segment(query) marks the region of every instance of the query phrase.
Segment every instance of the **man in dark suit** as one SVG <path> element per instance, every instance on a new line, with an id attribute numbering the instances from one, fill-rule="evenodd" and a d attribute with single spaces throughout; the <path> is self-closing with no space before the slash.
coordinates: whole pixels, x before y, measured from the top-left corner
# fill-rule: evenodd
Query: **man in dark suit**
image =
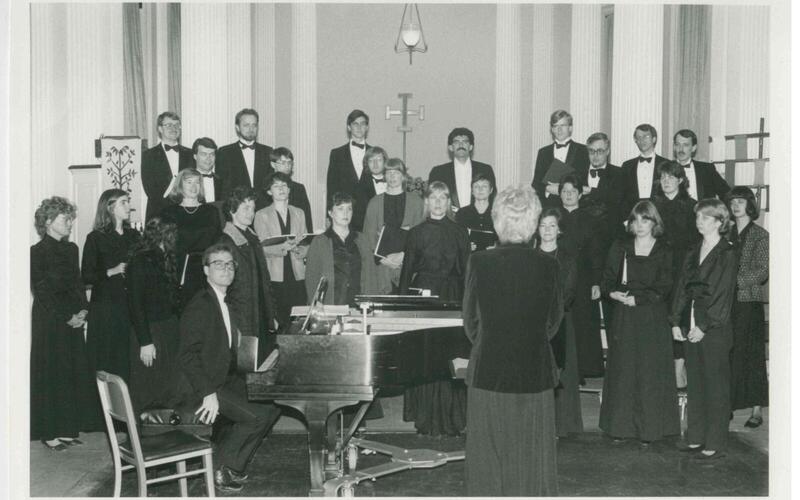
<path id="1" fill-rule="evenodd" d="M 697 136 L 692 130 L 682 129 L 675 134 L 673 140 L 673 149 L 676 160 L 683 166 L 688 180 L 688 190 L 690 197 L 697 200 L 716 197 L 724 201 L 724 196 L 731 188 L 718 172 L 713 164 L 694 160 L 697 149 Z"/>
<path id="2" fill-rule="evenodd" d="M 143 186 L 147 199 L 145 222 L 162 211 L 170 202 L 165 198 L 173 180 L 179 171 L 185 168 L 193 168 L 195 164 L 191 150 L 179 144 L 181 132 L 181 123 L 180 118 L 175 112 L 167 111 L 160 114 L 157 119 L 157 128 L 160 141 L 156 146 L 147 150 L 142 154 L 141 167 L 141 177 Z"/>
<path id="3" fill-rule="evenodd" d="M 212 424 L 220 414 L 233 422 L 232 426 L 223 430 L 216 440 L 214 463 L 219 466 L 214 474 L 216 487 L 221 491 L 232 492 L 240 491 L 247 478 L 245 470 L 249 461 L 280 414 L 280 410 L 272 404 L 248 403 L 244 378 L 237 370 L 237 353 L 239 333 L 236 327 L 236 311 L 230 310 L 225 300 L 226 293 L 234 278 L 236 266 L 231 249 L 225 243 L 212 245 L 203 254 L 204 271 L 207 277 L 207 286 L 196 294 L 186 307 L 180 319 L 180 344 L 178 356 L 178 381 L 177 394 L 185 406 L 194 409 L 203 423 Z"/>
<path id="4" fill-rule="evenodd" d="M 256 142 L 259 124 L 259 115 L 254 109 L 246 108 L 239 111 L 235 117 L 235 128 L 239 141 L 220 147 L 216 155 L 217 174 L 222 176 L 224 189 L 222 198 L 227 198 L 228 194 L 237 186 L 246 186 L 256 190 L 258 196 L 264 196 L 262 188 L 267 177 L 274 171 L 270 163 L 270 155 L 272 147 Z"/>
<path id="5" fill-rule="evenodd" d="M 364 159 L 364 169 L 358 182 L 355 189 L 353 208 L 353 215 L 350 224 L 351 229 L 361 232 L 363 229 L 366 212 L 369 201 L 377 195 L 385 193 L 387 186 L 385 176 L 385 169 L 389 158 L 387 153 L 383 148 L 376 146 L 371 146 L 367 148 Z"/>
<path id="6" fill-rule="evenodd" d="M 216 161 L 217 145 L 211 138 L 206 137 L 202 137 L 195 140 L 192 147 L 193 156 L 196 164 L 196 168 L 202 177 L 203 193 L 205 202 L 214 205 L 217 209 L 221 219 L 221 226 L 225 226 L 225 219 L 223 211 L 224 198 L 222 198 L 224 189 L 223 180 L 216 172 L 215 161 Z"/>
<path id="7" fill-rule="evenodd" d="M 331 208 L 333 196 L 336 192 L 347 193 L 355 198 L 355 190 L 363 171 L 363 160 L 366 150 L 369 146 L 366 142 L 369 129 L 369 117 L 363 110 L 355 109 L 347 117 L 346 124 L 349 141 L 345 144 L 330 151 L 326 183 L 327 192 L 326 211 Z"/>
<path id="8" fill-rule="evenodd" d="M 625 185 L 623 205 L 623 213 L 629 213 L 636 203 L 641 200 L 650 199 L 654 181 L 658 182 L 658 166 L 669 160 L 655 153 L 658 135 L 656 130 L 652 125 L 644 123 L 637 126 L 634 132 L 633 138 L 640 152 L 639 156 L 625 161 L 622 165 L 623 173 L 625 177 Z"/>
<path id="9" fill-rule="evenodd" d="M 590 164 L 585 178 L 581 179 L 584 183 L 583 192 L 580 204 L 587 207 L 603 213 L 612 226 L 612 234 L 622 235 L 623 228 L 622 223 L 627 216 L 621 212 L 621 203 L 624 187 L 624 180 L 622 171 L 620 167 L 608 163 L 610 152 L 610 141 L 607 135 L 601 131 L 590 135 L 586 143 Z"/>
<path id="10" fill-rule="evenodd" d="M 428 184 L 437 181 L 445 182 L 450 191 L 450 201 L 455 211 L 472 203 L 472 195 L 471 188 L 473 178 L 478 174 L 482 174 L 490 180 L 492 189 L 492 201 L 496 190 L 496 179 L 491 165 L 471 160 L 471 155 L 475 144 L 473 132 L 466 128 L 459 127 L 452 130 L 448 135 L 448 148 L 452 161 L 433 167 L 429 175 Z"/>
<path id="11" fill-rule="evenodd" d="M 307 232 L 313 232 L 312 218 L 311 211 L 310 202 L 304 185 L 291 179 L 289 186 L 289 205 L 302 209 L 305 215 L 306 227 Z M 287 147 L 279 147 L 272 150 L 270 155 L 271 165 L 276 172 L 282 172 L 291 178 L 293 174 L 294 159 L 293 154 Z M 256 210 L 257 211 L 272 203 L 272 198 L 263 185 L 258 188 L 265 192 L 265 205 L 260 206 L 257 201 Z"/>
<path id="12" fill-rule="evenodd" d="M 557 161 L 567 166 L 566 171 L 572 170 L 579 179 L 586 179 L 589 163 L 589 159 L 586 146 L 572 140 L 573 120 L 572 116 L 565 110 L 556 110 L 551 115 L 550 119 L 551 135 L 555 143 L 540 148 L 537 154 L 532 185 L 541 200 L 543 207 L 554 207 L 560 205 L 559 184 L 564 175 L 556 177 L 547 174 Z"/>

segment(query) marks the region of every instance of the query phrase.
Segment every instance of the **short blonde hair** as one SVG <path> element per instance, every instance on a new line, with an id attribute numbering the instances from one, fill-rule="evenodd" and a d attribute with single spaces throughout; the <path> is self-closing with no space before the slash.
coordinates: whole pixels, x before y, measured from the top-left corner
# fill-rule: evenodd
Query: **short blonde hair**
<path id="1" fill-rule="evenodd" d="M 184 197 L 182 185 L 183 181 L 187 178 L 193 178 L 195 177 L 200 179 L 198 201 L 201 203 L 205 203 L 205 198 L 202 177 L 199 171 L 194 168 L 186 168 L 179 171 L 171 190 L 167 197 L 175 203 L 181 203 Z"/>
<path id="2" fill-rule="evenodd" d="M 709 198 L 698 201 L 694 209 L 695 213 L 701 213 L 704 215 L 712 217 L 721 222 L 719 229 L 720 234 L 725 235 L 731 227 L 732 223 L 730 219 L 730 213 L 725 203 L 715 198 Z"/>
<path id="3" fill-rule="evenodd" d="M 523 243 L 530 240 L 536 231 L 540 214 L 542 210 L 540 201 L 532 187 L 527 185 L 519 185 L 515 187 L 509 187 L 500 192 L 494 202 L 492 210 L 492 217 L 495 230 L 501 243 Z"/>
<path id="4" fill-rule="evenodd" d="M 70 219 L 74 219 L 76 215 L 77 210 L 75 205 L 65 198 L 56 196 L 50 198 L 44 199 L 36 210 L 34 216 L 34 223 L 37 233 L 40 237 L 44 237 L 47 232 L 47 223 L 53 221 L 58 215 L 63 214 Z"/>

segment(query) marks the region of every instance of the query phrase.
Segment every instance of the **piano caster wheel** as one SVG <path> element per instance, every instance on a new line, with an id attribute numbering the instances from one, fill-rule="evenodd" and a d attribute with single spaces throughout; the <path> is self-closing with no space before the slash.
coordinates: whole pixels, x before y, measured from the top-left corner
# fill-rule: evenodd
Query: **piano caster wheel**
<path id="1" fill-rule="evenodd" d="M 348 445 L 347 450 L 347 460 L 349 472 L 351 473 L 355 471 L 357 467 L 358 459 L 358 447 L 353 445 Z"/>
<path id="2" fill-rule="evenodd" d="M 339 491 L 339 496 L 344 497 L 354 497 L 355 495 L 354 488 L 351 484 L 347 486 L 342 486 Z"/>

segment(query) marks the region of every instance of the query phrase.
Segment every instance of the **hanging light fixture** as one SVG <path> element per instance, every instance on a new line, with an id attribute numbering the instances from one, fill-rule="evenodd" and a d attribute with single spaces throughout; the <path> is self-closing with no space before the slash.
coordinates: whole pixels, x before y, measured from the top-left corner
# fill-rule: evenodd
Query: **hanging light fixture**
<path id="1" fill-rule="evenodd" d="M 419 52 L 423 53 L 427 51 L 427 46 L 424 35 L 420 18 L 417 4 L 405 4 L 403 15 L 398 35 L 394 49 L 396 53 L 408 52 L 409 56 L 409 64 L 412 64 L 412 56 L 413 52 Z"/>

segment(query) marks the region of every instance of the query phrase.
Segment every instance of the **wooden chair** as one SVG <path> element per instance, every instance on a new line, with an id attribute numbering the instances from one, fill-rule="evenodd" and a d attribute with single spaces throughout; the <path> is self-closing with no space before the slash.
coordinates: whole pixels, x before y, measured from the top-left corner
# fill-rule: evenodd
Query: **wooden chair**
<path id="1" fill-rule="evenodd" d="M 188 497 L 187 477 L 204 474 L 208 496 L 213 498 L 215 493 L 214 484 L 211 444 L 196 437 L 178 430 L 152 436 L 147 436 L 140 438 L 137 424 L 126 383 L 118 376 L 100 370 L 95 374 L 113 456 L 115 476 L 114 497 L 119 497 L 121 489 L 121 472 L 135 468 L 137 472 L 140 497 L 147 497 L 147 485 L 160 483 L 178 479 L 181 496 Z M 177 473 L 147 480 L 146 468 L 172 463 L 176 463 Z M 124 422 L 128 429 L 128 439 L 121 443 L 117 441 L 113 420 Z M 203 468 L 186 472 L 186 460 L 202 456 Z M 122 460 L 128 465 L 122 466 Z"/>

